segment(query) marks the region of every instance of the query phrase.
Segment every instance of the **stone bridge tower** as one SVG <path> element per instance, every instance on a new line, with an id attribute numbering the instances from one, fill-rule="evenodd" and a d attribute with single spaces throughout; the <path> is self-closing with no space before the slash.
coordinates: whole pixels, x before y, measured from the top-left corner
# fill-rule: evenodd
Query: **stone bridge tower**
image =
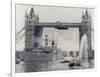
<path id="1" fill-rule="evenodd" d="M 28 15 L 26 11 L 26 15 L 25 15 L 25 50 L 32 50 L 34 47 L 38 46 L 38 44 L 37 45 L 35 41 L 37 41 L 36 37 L 39 36 L 41 32 L 40 32 L 40 30 L 38 31 L 38 29 L 41 29 L 34 26 L 35 25 L 35 23 L 39 21 L 39 18 L 38 15 L 35 15 L 34 10 L 32 7 L 29 14 Z M 37 31 L 38 31 L 38 32 Z"/>
<path id="2" fill-rule="evenodd" d="M 86 33 L 88 44 L 88 58 L 91 58 L 92 57 L 92 53 L 91 40 L 91 16 L 89 14 L 87 9 L 86 8 L 85 14 L 82 15 L 82 20 L 81 25 L 79 29 L 80 37 L 80 42 L 82 38 Z"/>

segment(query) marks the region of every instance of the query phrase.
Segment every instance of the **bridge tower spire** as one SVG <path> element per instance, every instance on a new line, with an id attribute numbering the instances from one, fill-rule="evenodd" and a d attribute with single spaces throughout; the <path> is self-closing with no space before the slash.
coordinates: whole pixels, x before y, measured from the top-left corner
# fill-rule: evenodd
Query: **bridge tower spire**
<path id="1" fill-rule="evenodd" d="M 82 24 L 79 29 L 80 37 L 80 42 L 81 40 L 84 35 L 85 34 L 86 34 L 88 42 L 88 51 L 89 55 L 88 53 L 88 58 L 91 58 L 92 47 L 91 46 L 91 15 L 90 17 L 88 9 L 86 9 L 84 14 L 82 14 L 82 19 L 81 24 Z"/>
<path id="2" fill-rule="evenodd" d="M 35 26 L 34 27 L 35 23 L 39 22 L 39 15 L 37 15 L 35 14 L 33 6 L 32 6 L 30 10 L 29 14 L 25 15 L 25 50 L 31 50 L 35 47 L 39 47 L 40 46 L 40 42 L 43 30 L 43 29 L 44 28 Z"/>
<path id="3" fill-rule="evenodd" d="M 33 44 L 34 37 L 33 39 L 34 35 L 34 26 L 35 22 L 39 21 L 37 20 L 37 16 L 35 15 L 33 5 L 30 10 L 29 14 L 28 15 L 26 11 L 25 18 L 25 50 L 30 50 L 34 48 L 34 42 Z"/>

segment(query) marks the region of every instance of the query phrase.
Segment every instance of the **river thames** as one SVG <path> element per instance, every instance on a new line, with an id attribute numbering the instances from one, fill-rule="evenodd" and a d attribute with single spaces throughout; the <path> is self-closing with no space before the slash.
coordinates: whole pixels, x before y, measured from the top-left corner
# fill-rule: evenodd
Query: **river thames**
<path id="1" fill-rule="evenodd" d="M 89 63 L 85 62 L 84 61 L 82 66 L 76 66 L 70 67 L 69 68 L 68 63 L 62 63 L 58 61 L 54 61 L 53 63 L 53 61 L 43 62 L 36 62 L 28 63 L 20 62 L 20 64 L 16 64 L 15 67 L 16 70 L 14 71 L 17 73 L 32 72 L 36 72 L 47 71 L 55 71 L 60 70 L 58 71 L 65 70 L 69 70 L 82 69 L 89 69 L 94 68 L 94 62 L 92 59 Z"/>

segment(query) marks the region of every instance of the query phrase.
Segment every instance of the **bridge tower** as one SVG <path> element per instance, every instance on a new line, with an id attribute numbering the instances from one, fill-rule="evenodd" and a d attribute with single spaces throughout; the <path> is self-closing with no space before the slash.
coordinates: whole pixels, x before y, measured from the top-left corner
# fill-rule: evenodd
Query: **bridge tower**
<path id="1" fill-rule="evenodd" d="M 26 11 L 25 20 L 25 50 L 30 50 L 34 48 L 34 42 L 33 44 L 34 36 L 35 34 L 33 33 L 36 33 L 34 29 L 35 29 L 34 24 L 39 21 L 39 17 L 36 15 L 35 15 L 33 7 L 32 7 L 29 14 L 28 15 Z"/>
<path id="2" fill-rule="evenodd" d="M 91 16 L 89 14 L 87 9 L 86 8 L 85 14 L 82 15 L 82 18 L 81 25 L 79 29 L 80 37 L 80 42 L 82 38 L 82 35 L 83 37 L 85 33 L 86 34 L 88 43 L 88 58 L 90 59 L 92 56 L 91 57 L 92 53 L 91 40 Z"/>

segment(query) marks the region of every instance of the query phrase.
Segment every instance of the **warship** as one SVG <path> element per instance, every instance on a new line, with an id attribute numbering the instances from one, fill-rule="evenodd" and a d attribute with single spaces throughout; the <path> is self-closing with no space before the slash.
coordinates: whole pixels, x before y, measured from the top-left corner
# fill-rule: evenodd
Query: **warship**
<path id="1" fill-rule="evenodd" d="M 36 47 L 30 50 L 24 50 L 22 54 L 21 59 L 25 62 L 35 62 L 33 61 L 37 62 L 35 61 L 39 62 L 43 61 L 41 62 L 48 61 L 53 61 L 55 57 L 56 60 L 63 58 L 61 56 L 61 49 L 60 51 L 57 47 L 57 43 L 56 40 L 52 39 L 54 40 L 51 40 L 51 43 L 50 47 L 48 44 L 49 42 L 47 41 L 50 41 L 48 38 L 48 35 L 45 35 L 45 39 L 42 40 L 45 41 L 45 45 L 43 48 L 42 46 L 40 47 L 37 46 L 39 45 L 35 46 Z M 34 41 L 33 40 L 33 42 L 34 42 Z M 36 41 L 35 40 L 35 42 L 36 42 Z"/>

